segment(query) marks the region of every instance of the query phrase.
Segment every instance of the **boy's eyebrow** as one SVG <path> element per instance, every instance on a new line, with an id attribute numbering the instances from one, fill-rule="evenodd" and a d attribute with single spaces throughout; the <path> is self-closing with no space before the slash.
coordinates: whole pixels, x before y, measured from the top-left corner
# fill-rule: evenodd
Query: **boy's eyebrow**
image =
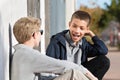
<path id="1" fill-rule="evenodd" d="M 74 23 L 73 24 L 73 25 L 78 26 L 80 26 Z"/>
<path id="2" fill-rule="evenodd" d="M 77 25 L 78 26 L 77 24 L 73 23 L 73 25 Z"/>
<path id="3" fill-rule="evenodd" d="M 78 25 L 74 23 L 73 24 L 73 25 L 78 26 L 80 25 Z M 85 27 L 83 26 L 79 26 L 83 28 Z"/>

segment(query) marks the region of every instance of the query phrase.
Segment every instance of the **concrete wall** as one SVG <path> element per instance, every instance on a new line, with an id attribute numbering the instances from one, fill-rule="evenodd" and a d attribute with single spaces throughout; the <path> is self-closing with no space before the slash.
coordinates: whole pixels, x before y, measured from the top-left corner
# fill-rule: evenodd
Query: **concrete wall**
<path id="1" fill-rule="evenodd" d="M 12 27 L 14 23 L 18 18 L 19 18 L 23 16 L 26 16 L 27 14 L 27 1 L 25 0 L 1 0 L 0 3 L 0 80 L 9 80 L 9 35 L 8 31 L 9 25 L 10 23 Z M 17 43 L 13 35 L 13 45 Z"/>

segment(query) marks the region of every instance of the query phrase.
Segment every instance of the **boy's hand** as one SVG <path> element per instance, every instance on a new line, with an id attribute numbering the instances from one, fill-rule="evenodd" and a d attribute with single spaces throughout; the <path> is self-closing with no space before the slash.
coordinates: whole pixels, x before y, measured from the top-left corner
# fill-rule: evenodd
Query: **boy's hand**
<path id="1" fill-rule="evenodd" d="M 93 37 L 96 35 L 90 30 L 86 30 L 85 35 L 87 35 Z"/>

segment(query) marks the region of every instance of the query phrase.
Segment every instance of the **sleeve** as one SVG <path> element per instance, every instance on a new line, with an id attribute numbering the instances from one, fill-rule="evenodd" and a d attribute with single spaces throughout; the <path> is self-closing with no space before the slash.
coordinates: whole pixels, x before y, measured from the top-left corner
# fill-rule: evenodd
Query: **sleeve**
<path id="1" fill-rule="evenodd" d="M 87 72 L 84 72 L 85 70 L 84 71 L 82 65 L 80 66 L 72 62 L 67 62 L 69 61 L 63 60 L 55 59 L 51 57 L 49 57 L 43 54 L 37 55 L 38 54 L 40 53 L 38 53 L 35 55 L 31 56 L 34 57 L 33 63 L 33 67 L 32 67 L 34 72 L 39 72 L 48 73 L 52 73 L 61 74 L 71 69 L 75 69 L 79 70 L 83 73 L 85 74 Z"/>
<path id="2" fill-rule="evenodd" d="M 88 55 L 87 53 L 88 57 L 91 57 L 99 55 L 106 55 L 108 52 L 108 48 L 107 47 L 102 40 L 101 40 L 96 36 L 95 35 L 92 39 L 94 44 L 91 44 L 87 42 L 87 46 L 88 52 L 87 51 Z"/>

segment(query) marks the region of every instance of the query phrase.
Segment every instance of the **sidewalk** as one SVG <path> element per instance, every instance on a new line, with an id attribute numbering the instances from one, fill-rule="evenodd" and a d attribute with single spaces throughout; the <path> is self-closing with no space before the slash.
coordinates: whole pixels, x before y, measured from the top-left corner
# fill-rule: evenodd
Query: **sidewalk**
<path id="1" fill-rule="evenodd" d="M 116 47 L 109 47 L 109 50 L 108 55 L 107 55 L 110 60 L 111 63 L 110 68 L 104 77 L 104 79 L 102 80 L 120 80 L 120 51 L 118 51 Z"/>

